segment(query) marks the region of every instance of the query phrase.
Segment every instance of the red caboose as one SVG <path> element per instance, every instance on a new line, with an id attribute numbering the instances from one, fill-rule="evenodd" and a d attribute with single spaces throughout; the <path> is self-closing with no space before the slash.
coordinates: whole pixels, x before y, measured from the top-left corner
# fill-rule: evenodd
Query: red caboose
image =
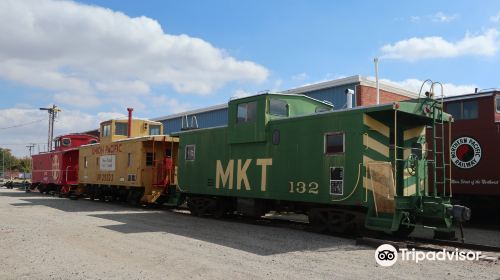
<path id="1" fill-rule="evenodd" d="M 445 127 L 445 145 L 450 147 L 450 151 L 446 155 L 446 163 L 451 163 L 446 168 L 447 177 L 451 167 L 451 185 L 454 197 L 472 208 L 474 215 L 473 219 L 483 216 L 499 215 L 500 203 L 500 167 L 498 159 L 500 158 L 500 91 L 491 91 L 444 98 L 444 108 L 446 112 L 452 114 L 455 120 L 451 130 L 451 141 L 448 140 L 449 127 Z M 427 134 L 427 139 L 430 144 L 432 132 L 430 129 Z"/>
<path id="2" fill-rule="evenodd" d="M 79 152 L 78 147 L 83 145 L 97 143 L 99 138 L 86 134 L 69 134 L 60 136 L 55 139 L 55 148 L 51 151 L 38 154 L 32 156 L 33 167 L 32 174 L 32 185 L 31 190 L 36 188 L 42 193 L 56 192 L 63 194 L 68 193 L 72 187 L 78 186 L 78 160 Z"/>

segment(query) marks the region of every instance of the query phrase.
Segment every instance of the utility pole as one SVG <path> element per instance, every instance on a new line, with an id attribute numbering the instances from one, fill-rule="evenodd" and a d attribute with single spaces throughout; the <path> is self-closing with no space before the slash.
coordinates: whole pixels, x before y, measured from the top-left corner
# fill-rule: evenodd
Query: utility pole
<path id="1" fill-rule="evenodd" d="M 61 110 L 55 105 L 51 106 L 53 107 L 45 108 L 40 108 L 40 110 L 48 111 L 49 115 L 49 120 L 48 137 L 48 141 L 47 150 L 49 153 L 52 149 L 52 144 L 54 129 L 54 122 L 57 115 Z"/>
<path id="2" fill-rule="evenodd" d="M 29 156 L 28 169 L 31 170 L 31 174 L 30 179 L 31 179 L 33 174 L 32 171 L 32 148 L 34 151 L 35 144 L 31 144 L 25 147 L 27 147 L 29 151 Z M 27 182 L 26 173 L 26 169 L 24 172 L 24 180 L 23 185 L 24 183 L 25 191 L 27 192 L 29 191 Z"/>
<path id="3" fill-rule="evenodd" d="M 35 147 L 35 144 L 31 144 L 25 147 L 27 147 L 29 151 L 29 157 L 30 159 L 28 168 L 31 170 L 32 168 L 32 149 L 34 152 L 35 148 L 34 150 Z"/>

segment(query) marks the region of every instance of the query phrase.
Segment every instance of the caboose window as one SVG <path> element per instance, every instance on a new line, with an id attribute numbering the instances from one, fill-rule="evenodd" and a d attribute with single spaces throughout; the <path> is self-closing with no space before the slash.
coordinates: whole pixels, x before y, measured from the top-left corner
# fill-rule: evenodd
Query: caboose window
<path id="1" fill-rule="evenodd" d="M 196 148 L 195 145 L 187 145 L 185 149 L 185 160 L 188 161 L 194 161 L 195 159 Z"/>
<path id="2" fill-rule="evenodd" d="M 65 146 L 66 146 L 66 147 L 71 145 L 71 139 L 69 138 L 63 138 L 62 141 L 62 145 Z"/>
<path id="3" fill-rule="evenodd" d="M 497 95 L 496 98 L 496 112 L 499 113 L 500 113 L 500 95 Z"/>
<path id="4" fill-rule="evenodd" d="M 237 123 L 239 123 L 252 122 L 256 120 L 256 118 L 257 102 L 255 101 L 251 102 L 250 102 L 238 104 L 237 111 Z"/>
<path id="5" fill-rule="evenodd" d="M 474 119 L 478 118 L 478 104 L 476 100 L 472 100 L 474 101 L 468 101 L 452 103 L 448 104 L 445 111 L 453 116 L 455 120 L 459 120 Z"/>
<path id="6" fill-rule="evenodd" d="M 160 135 L 161 126 L 159 125 L 149 125 L 149 135 Z"/>
<path id="7" fill-rule="evenodd" d="M 130 153 L 128 153 L 127 158 L 127 166 L 130 167 L 132 166 L 132 154 Z"/>
<path id="8" fill-rule="evenodd" d="M 476 119 L 478 116 L 478 105 L 477 101 L 473 100 L 475 101 L 469 101 L 463 102 L 463 114 L 462 118 L 465 119 Z"/>
<path id="9" fill-rule="evenodd" d="M 151 152 L 147 152 L 146 155 L 146 166 L 153 166 L 154 160 L 154 154 Z"/>
<path id="10" fill-rule="evenodd" d="M 288 117 L 289 113 L 289 106 L 287 102 L 283 100 L 275 99 L 271 99 L 269 105 L 269 113 L 272 115 L 287 117 Z"/>
<path id="11" fill-rule="evenodd" d="M 126 136 L 128 135 L 128 123 L 115 123 L 115 135 L 119 135 Z"/>
<path id="12" fill-rule="evenodd" d="M 105 124 L 107 125 L 102 125 L 102 135 L 103 137 L 108 136 L 110 135 L 111 131 L 111 125 L 109 124 Z"/>
<path id="13" fill-rule="evenodd" d="M 329 133 L 325 135 L 325 154 L 333 154 L 344 153 L 344 133 L 338 132 L 334 132 L 336 133 Z"/>
<path id="14" fill-rule="evenodd" d="M 452 115 L 455 120 L 457 120 L 461 119 L 461 102 L 456 102 L 458 103 L 451 103 L 447 104 L 446 112 Z"/>

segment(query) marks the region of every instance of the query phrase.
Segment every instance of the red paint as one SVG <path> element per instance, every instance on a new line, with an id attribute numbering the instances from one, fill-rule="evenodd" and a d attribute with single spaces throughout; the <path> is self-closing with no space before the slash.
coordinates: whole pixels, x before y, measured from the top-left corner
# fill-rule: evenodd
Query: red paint
<path id="1" fill-rule="evenodd" d="M 464 99 L 445 101 L 445 112 L 448 104 L 459 102 L 475 100 L 478 104 L 478 118 L 465 120 L 456 120 L 452 125 L 452 132 L 451 143 L 461 137 L 469 137 L 474 139 L 479 142 L 481 149 L 481 158 L 478 164 L 471 168 L 460 168 L 453 163 L 451 163 L 452 190 L 454 195 L 469 195 L 500 196 L 500 114 L 496 113 L 495 104 L 495 98 L 498 93 L 493 93 L 489 95 L 479 93 L 477 97 L 468 95 L 463 97 Z M 460 145 L 457 149 L 457 156 L 466 160 L 471 158 L 474 152 L 469 145 Z M 432 130 L 427 130 L 427 141 L 431 144 L 432 134 Z M 448 134 L 448 126 L 445 129 L 446 136 L 445 147 L 449 145 Z M 446 174 L 449 177 L 449 170 L 447 167 Z M 442 186 L 437 186 L 440 191 Z"/>
<path id="2" fill-rule="evenodd" d="M 61 187 L 67 185 L 78 185 L 78 159 L 79 153 L 78 146 L 89 144 L 99 141 L 97 137 L 85 134 L 70 134 L 57 137 L 55 141 L 64 139 L 66 138 L 71 140 L 70 144 L 66 146 L 58 145 L 53 151 L 37 154 L 32 156 L 32 162 L 33 166 L 32 173 L 32 184 L 40 184 L 47 185 L 52 184 Z"/>

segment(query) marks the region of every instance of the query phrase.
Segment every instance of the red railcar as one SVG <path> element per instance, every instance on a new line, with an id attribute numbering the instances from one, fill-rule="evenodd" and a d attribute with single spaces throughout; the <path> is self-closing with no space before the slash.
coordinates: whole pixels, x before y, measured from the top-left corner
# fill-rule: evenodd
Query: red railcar
<path id="1" fill-rule="evenodd" d="M 450 147 L 446 162 L 451 162 L 451 185 L 454 197 L 472 208 L 475 217 L 482 216 L 486 212 L 489 216 L 495 214 L 499 215 L 500 201 L 500 91 L 491 91 L 444 98 L 444 105 L 445 111 L 453 115 L 455 121 L 452 125 L 450 141 L 448 127 L 445 128 L 445 147 Z M 432 143 L 432 131 L 428 129 L 427 142 Z M 450 168 L 446 165 L 446 173 L 449 178 Z"/>
<path id="2" fill-rule="evenodd" d="M 33 169 L 32 170 L 32 184 L 31 189 L 37 189 L 41 192 L 47 192 L 67 193 L 73 187 L 78 186 L 78 160 L 79 152 L 78 147 L 84 145 L 98 142 L 98 138 L 94 136 L 86 134 L 70 134 L 60 136 L 55 139 L 55 147 L 53 151 L 38 154 L 32 156 Z"/>

